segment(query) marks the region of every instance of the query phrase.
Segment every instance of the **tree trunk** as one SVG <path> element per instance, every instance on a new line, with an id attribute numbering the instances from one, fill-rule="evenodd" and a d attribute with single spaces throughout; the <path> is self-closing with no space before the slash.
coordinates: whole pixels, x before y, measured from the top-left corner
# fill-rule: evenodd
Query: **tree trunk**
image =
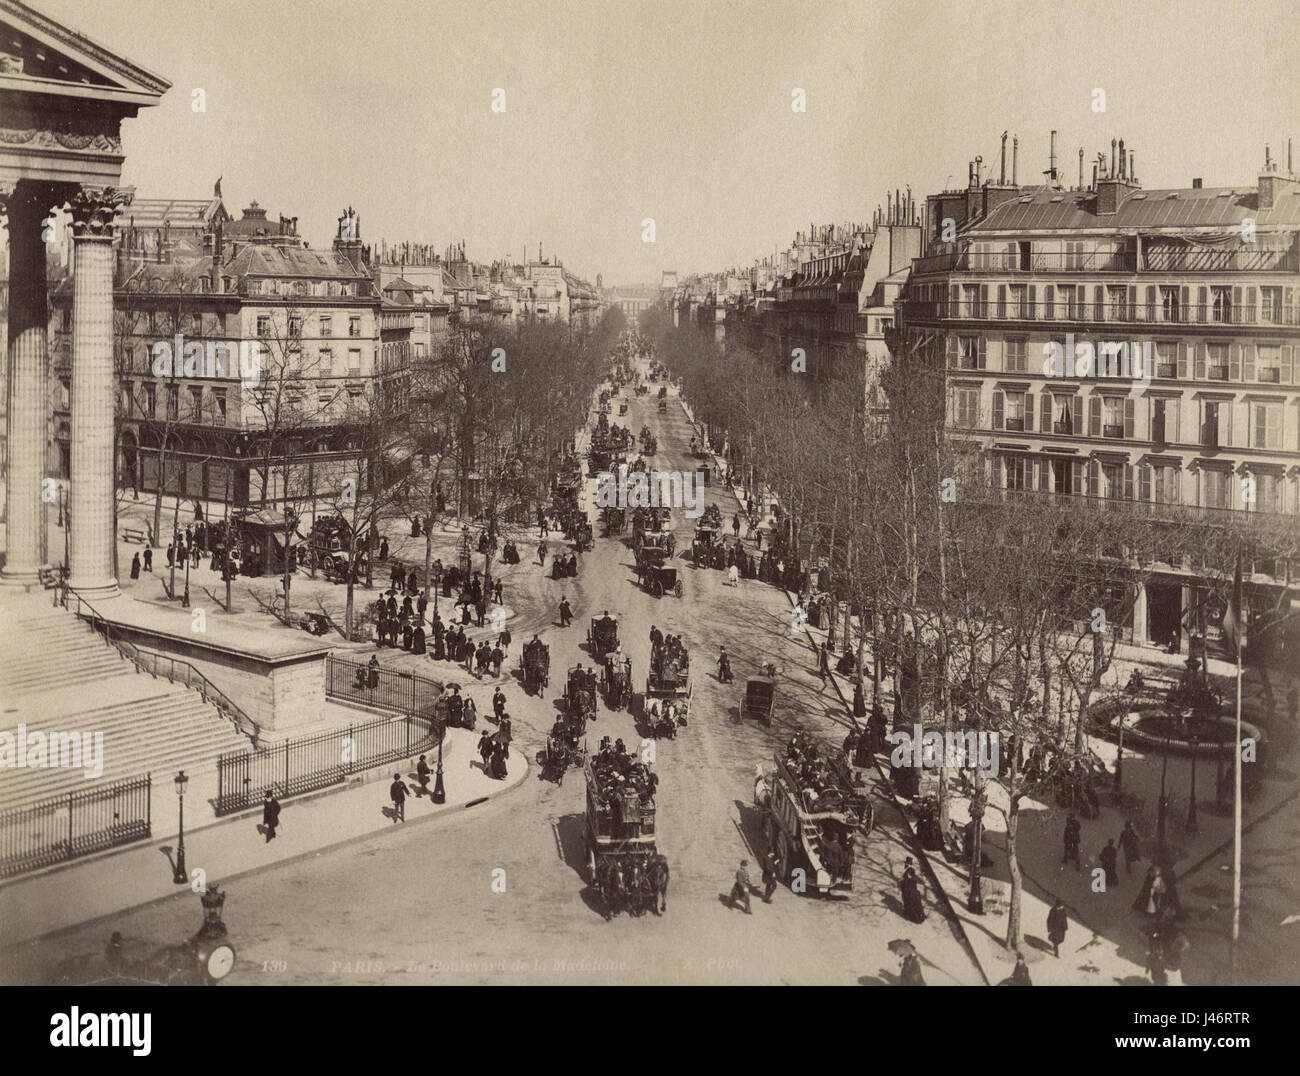
<path id="1" fill-rule="evenodd" d="M 1016 842 L 1018 829 L 1019 811 L 1018 796 L 1012 795 L 1007 820 L 1007 836 L 1006 841 L 1009 873 L 1011 885 L 1008 922 L 1005 942 L 1007 947 L 1015 951 L 1019 951 L 1023 943 L 1021 926 L 1023 881 L 1018 859 Z M 1012 786 L 1014 789 L 1014 773 Z"/>

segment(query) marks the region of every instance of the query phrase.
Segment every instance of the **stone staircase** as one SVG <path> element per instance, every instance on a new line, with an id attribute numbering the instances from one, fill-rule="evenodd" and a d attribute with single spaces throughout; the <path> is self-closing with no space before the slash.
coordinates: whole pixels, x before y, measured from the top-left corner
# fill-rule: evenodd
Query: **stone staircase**
<path id="1" fill-rule="evenodd" d="M 250 742 L 196 691 L 144 672 L 71 612 L 16 596 L 0 606 L 0 653 L 10 655 L 0 666 L 0 731 L 15 733 L 17 724 L 25 724 L 27 735 L 51 732 L 100 735 L 102 774 L 88 778 L 83 769 L 94 753 L 78 767 L 0 768 L 0 810 L 148 773 L 166 784 L 179 769 L 195 774 L 213 769 L 216 758 L 223 752 L 248 748 Z"/>

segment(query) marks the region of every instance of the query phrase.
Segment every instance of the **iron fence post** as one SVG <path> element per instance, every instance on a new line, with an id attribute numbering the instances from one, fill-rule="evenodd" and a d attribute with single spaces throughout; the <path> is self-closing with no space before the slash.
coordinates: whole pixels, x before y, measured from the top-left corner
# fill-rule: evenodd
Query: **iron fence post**
<path id="1" fill-rule="evenodd" d="M 284 794 L 288 796 L 289 788 L 290 760 L 290 740 L 286 737 L 285 746 L 285 771 Z"/>
<path id="2" fill-rule="evenodd" d="M 74 824 L 73 817 L 75 797 L 73 793 L 69 793 L 68 800 L 69 819 L 68 824 L 68 835 L 67 850 L 65 858 L 69 859 L 73 858 Z"/>

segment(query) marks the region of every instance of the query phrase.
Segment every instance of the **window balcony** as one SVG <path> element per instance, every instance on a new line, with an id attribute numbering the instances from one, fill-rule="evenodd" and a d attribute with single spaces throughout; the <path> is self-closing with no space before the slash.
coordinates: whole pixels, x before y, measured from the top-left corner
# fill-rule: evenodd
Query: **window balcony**
<path id="1" fill-rule="evenodd" d="M 1110 439 L 1122 439 L 1124 435 L 1124 428 L 1122 424 L 1107 424 L 1102 427 L 1104 437 Z"/>
<path id="2" fill-rule="evenodd" d="M 1053 433 L 1060 435 L 1073 435 L 1073 425 L 1071 421 L 1064 421 L 1058 420 L 1053 423 Z"/>
<path id="3" fill-rule="evenodd" d="M 1229 367 L 1225 365 L 1209 366 L 1207 375 L 1210 380 L 1228 380 Z"/>
<path id="4" fill-rule="evenodd" d="M 1024 432 L 1025 422 L 1023 417 L 1017 418 L 1009 418 L 1005 419 L 1005 430 L 1011 432 Z"/>
<path id="5" fill-rule="evenodd" d="M 1280 383 L 1280 369 L 1276 367 L 1266 367 L 1257 369 L 1257 380 L 1261 383 L 1269 383 L 1276 384 Z"/>
<path id="6" fill-rule="evenodd" d="M 1175 363 L 1158 363 L 1156 369 L 1156 377 L 1163 379 L 1176 379 L 1177 375 L 1177 368 Z"/>

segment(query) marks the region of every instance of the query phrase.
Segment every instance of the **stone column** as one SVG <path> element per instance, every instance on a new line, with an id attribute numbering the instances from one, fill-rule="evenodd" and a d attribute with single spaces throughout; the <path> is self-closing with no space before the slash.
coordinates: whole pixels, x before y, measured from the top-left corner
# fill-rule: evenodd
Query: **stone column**
<path id="1" fill-rule="evenodd" d="M 71 414 L 71 477 L 70 588 L 90 598 L 116 596 L 119 592 L 114 571 L 115 515 L 115 395 L 113 303 L 114 272 L 113 221 L 116 211 L 131 201 L 132 189 L 81 186 L 70 200 L 74 231 L 73 296 L 73 363 Z"/>
<path id="2" fill-rule="evenodd" d="M 48 388 L 46 252 L 42 225 L 56 199 L 50 186 L 21 180 L 7 190 L 0 189 L 0 202 L 8 216 L 9 260 L 7 447 L 6 505 L 7 527 L 6 563 L 0 577 L 6 584 L 35 585 L 45 552 L 45 518 L 42 488 L 46 471 L 47 425 L 50 402 Z"/>

